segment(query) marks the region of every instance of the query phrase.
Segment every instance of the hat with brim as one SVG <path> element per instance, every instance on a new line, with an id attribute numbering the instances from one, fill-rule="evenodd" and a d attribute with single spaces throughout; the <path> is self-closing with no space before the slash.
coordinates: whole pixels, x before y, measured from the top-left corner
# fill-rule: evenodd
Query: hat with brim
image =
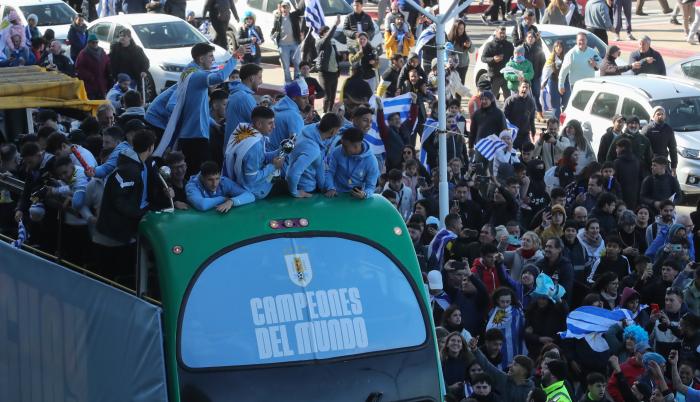
<path id="1" fill-rule="evenodd" d="M 547 298 L 556 303 L 560 301 L 566 292 L 564 288 L 560 285 L 555 285 L 551 277 L 544 273 L 540 273 L 536 279 L 536 286 L 532 293 L 531 292 L 532 297 L 540 298 Z"/>

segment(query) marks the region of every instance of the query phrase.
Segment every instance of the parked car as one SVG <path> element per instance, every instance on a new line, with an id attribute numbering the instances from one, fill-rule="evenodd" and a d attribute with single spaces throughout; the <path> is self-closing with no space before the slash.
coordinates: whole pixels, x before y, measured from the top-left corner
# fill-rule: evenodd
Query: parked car
<path id="1" fill-rule="evenodd" d="M 90 23 L 87 31 L 96 35 L 102 48 L 108 53 L 112 43 L 117 41 L 119 33 L 125 28 L 130 29 L 135 43 L 142 47 L 150 62 L 150 68 L 145 79 L 146 99 L 150 101 L 160 92 L 178 81 L 180 74 L 191 61 L 190 49 L 196 44 L 209 42 L 199 31 L 180 18 L 164 14 L 130 14 L 112 16 L 98 19 Z M 213 45 L 216 49 L 214 53 L 216 65 L 225 63 L 232 55 L 219 46 Z"/>
<path id="2" fill-rule="evenodd" d="M 259 25 L 266 36 L 261 48 L 271 50 L 277 50 L 273 41 L 268 37 L 273 28 L 274 18 L 273 14 L 281 0 L 235 0 L 236 9 L 240 17 L 245 10 L 251 10 L 256 16 L 256 25 Z M 339 15 L 343 17 L 352 13 L 354 9 L 344 0 L 319 0 L 325 16 L 326 25 L 332 27 L 335 23 L 335 17 Z M 238 29 L 238 24 L 235 19 L 231 18 L 227 32 L 227 39 L 229 50 L 233 51 L 236 47 L 236 36 Z M 334 40 L 338 53 L 346 54 L 349 50 L 346 38 L 342 32 L 342 25 L 336 32 Z M 383 46 L 384 42 L 383 35 L 378 25 L 373 21 L 375 28 L 375 33 L 370 42 L 380 55 L 384 52 Z M 201 20 L 203 8 L 207 0 L 187 0 L 187 10 L 195 12 L 195 18 Z"/>
<path id="3" fill-rule="evenodd" d="M 77 12 L 62 0 L 0 0 L 0 14 L 3 20 L 7 18 L 11 10 L 15 10 L 24 26 L 27 25 L 27 17 L 32 14 L 36 15 L 38 19 L 37 27 L 42 35 L 48 29 L 52 29 L 55 35 L 55 39 L 61 41 L 66 49 L 65 42 L 67 38 L 68 31 Z"/>
<path id="4" fill-rule="evenodd" d="M 588 46 L 596 49 L 602 59 L 605 55 L 607 51 L 607 45 L 594 35 L 586 30 L 568 26 L 545 24 L 536 24 L 537 28 L 541 35 L 542 48 L 546 57 L 549 57 L 552 51 L 554 43 L 558 40 L 562 40 L 564 44 L 566 52 L 575 46 L 576 42 L 576 35 L 580 32 L 586 32 Z M 485 44 L 493 40 L 492 34 L 476 52 L 476 63 L 474 66 L 474 83 L 477 83 L 483 74 L 487 73 L 488 69 L 487 65 L 480 60 Z M 512 26 L 507 29 L 507 36 L 510 40 L 513 28 Z"/>
<path id="5" fill-rule="evenodd" d="M 700 84 L 700 55 L 696 55 L 678 62 L 672 65 L 667 68 L 667 75 L 673 77 L 688 79 L 693 80 L 699 84 Z"/>
<path id="6" fill-rule="evenodd" d="M 637 116 L 643 126 L 648 124 L 654 106 L 662 106 L 666 111 L 666 122 L 674 129 L 679 155 L 676 174 L 682 190 L 686 194 L 700 194 L 700 117 L 700 87 L 685 82 L 662 76 L 641 74 L 604 77 L 580 80 L 576 82 L 568 105 L 561 118 L 565 124 L 574 119 L 582 123 L 584 134 L 592 143 L 593 148 L 597 150 L 601 137 L 612 124 L 612 119 L 615 114 L 626 116 Z"/>

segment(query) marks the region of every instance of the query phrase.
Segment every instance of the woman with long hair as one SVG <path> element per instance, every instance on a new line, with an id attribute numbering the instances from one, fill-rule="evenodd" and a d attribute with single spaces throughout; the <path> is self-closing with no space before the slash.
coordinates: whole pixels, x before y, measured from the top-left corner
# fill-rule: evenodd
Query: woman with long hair
<path id="1" fill-rule="evenodd" d="M 549 4 L 544 13 L 544 15 L 541 21 L 542 24 L 546 24 L 561 25 L 568 26 L 566 16 L 569 11 L 568 3 L 564 0 L 552 0 Z"/>
<path id="2" fill-rule="evenodd" d="M 634 259 L 639 255 L 643 255 L 647 248 L 645 234 L 645 230 L 640 228 L 636 224 L 637 217 L 633 211 L 625 210 L 618 219 L 617 230 L 617 235 L 621 242 L 622 254 L 629 259 Z"/>
<path id="3" fill-rule="evenodd" d="M 459 332 L 452 332 L 446 338 L 444 347 L 440 351 L 441 364 L 445 386 L 449 387 L 464 381 L 466 377 L 468 363 L 475 359 L 469 350 L 466 341 Z"/>
<path id="4" fill-rule="evenodd" d="M 457 305 L 450 305 L 444 312 L 442 317 L 441 326 L 451 332 L 457 332 L 468 342 L 472 337 L 470 333 L 464 328 L 462 318 L 461 311 Z"/>
<path id="5" fill-rule="evenodd" d="M 576 148 L 579 153 L 578 162 L 576 169 L 576 174 L 578 174 L 587 166 L 592 162 L 596 160 L 596 155 L 589 141 L 584 136 L 582 127 L 580 122 L 576 120 L 570 120 L 563 129 L 561 135 L 562 138 L 567 138 L 572 146 Z"/>
<path id="6" fill-rule="evenodd" d="M 456 69 L 461 79 L 461 83 L 464 84 L 470 61 L 469 54 L 475 52 L 470 38 L 466 31 L 466 26 L 464 21 L 458 18 L 453 25 L 447 37 L 448 41 L 453 44 L 453 48 L 459 61 Z M 452 55 L 447 55 L 451 57 Z"/>
<path id="7" fill-rule="evenodd" d="M 647 228 L 650 223 L 650 219 L 651 213 L 650 207 L 645 204 L 641 204 L 637 206 L 635 211 L 636 215 L 636 227 L 640 229 L 644 234 Z"/>
<path id="8" fill-rule="evenodd" d="M 620 282 L 616 273 L 611 271 L 607 271 L 600 275 L 592 286 L 592 291 L 600 295 L 603 306 L 604 309 L 613 310 L 618 305 L 619 293 L 619 286 Z"/>
<path id="9" fill-rule="evenodd" d="M 552 47 L 552 51 L 546 61 L 543 71 L 540 85 L 542 90 L 547 89 L 551 100 L 551 106 L 554 113 L 554 117 L 558 120 L 562 110 L 567 104 L 571 92 L 571 88 L 567 78 L 565 85 L 565 91 L 564 95 L 560 95 L 558 88 L 559 81 L 558 80 L 560 70 L 566 53 L 563 41 L 557 39 Z"/>

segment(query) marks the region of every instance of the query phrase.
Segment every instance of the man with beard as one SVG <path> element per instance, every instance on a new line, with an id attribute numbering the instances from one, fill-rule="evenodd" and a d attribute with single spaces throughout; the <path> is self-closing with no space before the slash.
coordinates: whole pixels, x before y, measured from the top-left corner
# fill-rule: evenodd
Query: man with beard
<path id="1" fill-rule="evenodd" d="M 461 312 L 463 319 L 463 327 L 471 334 L 478 334 L 483 332 L 486 315 L 485 314 L 488 309 L 488 293 L 483 283 L 479 280 L 477 276 L 472 274 L 465 262 L 452 260 L 447 262 L 444 267 L 445 283 L 444 289 L 452 303 L 458 306 Z"/>
<path id="2" fill-rule="evenodd" d="M 516 355 L 508 367 L 507 373 L 505 373 L 490 363 L 486 357 L 478 348 L 478 338 L 473 338 L 469 343 L 469 347 L 479 364 L 487 375 L 491 377 L 493 385 L 501 399 L 505 401 L 525 401 L 528 394 L 534 387 L 534 384 L 530 377 L 534 365 L 531 359 L 523 355 Z M 473 387 L 476 382 L 472 381 Z"/>
<path id="3" fill-rule="evenodd" d="M 665 158 L 670 158 L 671 164 L 671 170 L 675 176 L 678 160 L 677 147 L 673 128 L 665 122 L 666 118 L 666 114 L 664 108 L 660 106 L 656 106 L 652 112 L 652 121 L 641 130 L 641 134 L 647 137 L 651 145 L 652 153 L 656 156 L 661 156 Z"/>
<path id="4" fill-rule="evenodd" d="M 622 135 L 626 122 L 626 118 L 620 114 L 616 114 L 612 120 L 612 126 L 607 129 L 605 134 L 601 138 L 598 152 L 597 157 L 600 164 L 604 163 L 607 159 L 608 152 L 613 141 L 617 138 Z"/>
<path id="5" fill-rule="evenodd" d="M 640 133 L 640 119 L 636 116 L 632 116 L 627 119 L 625 131 L 620 135 L 613 139 L 607 152 L 606 160 L 613 161 L 616 157 L 616 145 L 622 138 L 626 138 L 630 140 L 632 144 L 631 150 L 640 161 L 643 172 L 646 177 L 650 169 L 653 156 L 652 151 L 651 144 L 648 138 L 644 135 Z"/>
<path id="6" fill-rule="evenodd" d="M 525 142 L 530 142 L 535 133 L 535 120 L 536 106 L 534 98 L 530 94 L 530 83 L 527 81 L 522 81 L 518 86 L 518 91 L 507 98 L 504 104 L 504 114 L 507 119 L 518 128 L 518 132 L 513 144 L 513 148 L 520 149 Z"/>
<path id="7" fill-rule="evenodd" d="M 500 133 L 507 128 L 506 123 L 506 118 L 504 114 L 496 105 L 496 99 L 493 92 L 489 91 L 483 91 L 480 98 L 481 104 L 480 108 L 471 116 L 471 122 L 469 132 L 469 149 L 471 154 L 476 143 L 483 138 L 487 137 L 492 134 Z M 483 160 L 480 162 L 486 162 L 482 156 L 478 156 Z"/>
<path id="8" fill-rule="evenodd" d="M 567 374 L 567 366 L 565 362 L 561 360 L 552 360 L 545 364 L 542 369 L 542 385 L 547 397 L 547 401 L 567 402 L 571 402 L 572 400 L 565 385 Z"/>
<path id="9" fill-rule="evenodd" d="M 652 174 L 644 179 L 641 186 L 640 198 L 640 202 L 652 206 L 658 211 L 663 200 L 671 200 L 674 204 L 678 204 L 682 199 L 682 193 L 677 178 L 668 173 L 668 162 L 665 157 L 658 156 L 653 159 L 652 166 Z"/>
<path id="10" fill-rule="evenodd" d="M 510 91 L 507 86 L 507 83 L 501 71 L 506 65 L 513 55 L 514 49 L 513 45 L 507 39 L 505 26 L 500 26 L 495 31 L 493 40 L 486 43 L 480 60 L 488 65 L 488 75 L 491 81 L 491 86 L 497 99 L 499 94 L 499 90 L 503 92 L 503 99 L 510 97 Z"/>
<path id="11" fill-rule="evenodd" d="M 549 276 L 558 278 L 558 284 L 562 286 L 566 291 L 566 301 L 571 305 L 573 294 L 574 270 L 570 260 L 563 255 L 563 244 L 560 238 L 550 238 L 546 243 L 544 249 L 544 254 L 545 258 L 538 262 L 537 265 L 541 272 L 545 273 Z"/>

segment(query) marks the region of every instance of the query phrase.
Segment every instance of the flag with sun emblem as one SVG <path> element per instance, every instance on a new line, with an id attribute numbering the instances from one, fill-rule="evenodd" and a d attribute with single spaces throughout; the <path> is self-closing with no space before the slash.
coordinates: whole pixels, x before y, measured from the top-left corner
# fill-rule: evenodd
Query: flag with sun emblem
<path id="1" fill-rule="evenodd" d="M 295 284 L 299 286 L 304 287 L 308 285 L 312 279 L 313 275 L 308 254 L 306 252 L 301 254 L 295 254 L 285 255 L 285 260 L 290 280 Z"/>
<path id="2" fill-rule="evenodd" d="M 501 351 L 502 357 L 502 361 L 498 368 L 506 370 L 508 365 L 513 359 L 514 355 L 527 354 L 524 342 L 524 313 L 519 307 L 509 306 L 506 308 L 495 307 L 491 310 L 486 329 L 496 328 L 502 332 L 505 338 Z"/>

